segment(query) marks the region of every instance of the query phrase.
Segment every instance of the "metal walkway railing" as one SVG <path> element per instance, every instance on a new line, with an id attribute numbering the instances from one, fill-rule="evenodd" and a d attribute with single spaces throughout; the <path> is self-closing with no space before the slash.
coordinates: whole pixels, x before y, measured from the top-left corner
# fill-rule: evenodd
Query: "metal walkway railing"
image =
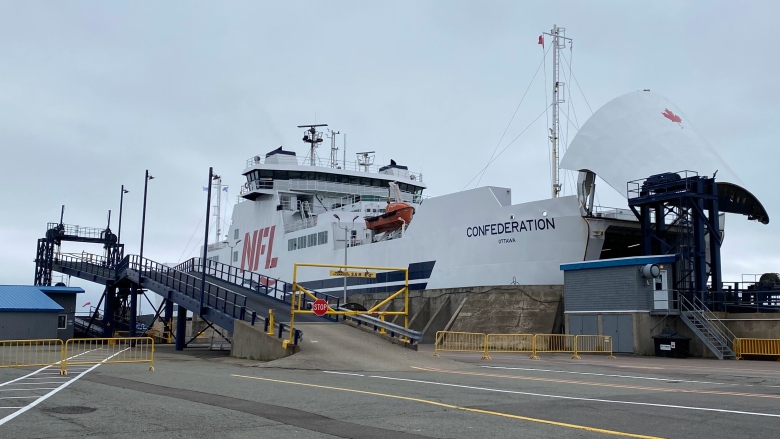
<path id="1" fill-rule="evenodd" d="M 187 272 L 155 262 L 147 258 L 142 259 L 134 255 L 129 255 L 124 258 L 114 267 L 94 255 L 68 254 L 56 255 L 52 269 L 105 285 L 125 278 L 193 312 L 197 315 L 233 333 L 235 320 L 245 321 L 254 325 L 258 318 L 264 320 L 269 308 L 255 298 L 248 300 L 247 295 L 239 293 L 230 288 L 210 282 L 208 274 L 203 290 L 201 289 L 202 279 L 198 271 Z M 278 322 L 280 338 L 289 326 L 282 322 Z M 284 313 L 285 303 L 281 301 L 273 301 L 274 306 Z M 194 270 L 195 259 L 189 261 Z M 293 340 L 299 340 L 301 336 L 299 332 Z M 250 302 L 258 306 L 252 307 L 248 306 Z"/>
<path id="2" fill-rule="evenodd" d="M 146 258 L 142 260 L 136 255 L 125 256 L 115 267 L 111 267 L 105 261 L 95 260 L 93 255 L 74 255 L 62 254 L 54 259 L 53 269 L 84 279 L 104 284 L 126 278 L 160 295 L 206 319 L 211 321 L 232 332 L 234 319 L 245 319 L 246 311 L 246 297 L 207 283 L 201 295 L 201 281 L 198 277 L 175 270 Z M 201 309 L 201 298 L 204 305 Z"/>

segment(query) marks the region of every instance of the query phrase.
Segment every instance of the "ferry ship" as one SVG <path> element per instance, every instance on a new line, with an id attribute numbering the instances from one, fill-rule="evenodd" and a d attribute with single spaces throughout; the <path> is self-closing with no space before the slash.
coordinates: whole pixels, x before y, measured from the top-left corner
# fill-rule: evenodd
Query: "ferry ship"
<path id="1" fill-rule="evenodd" d="M 225 240 L 208 247 L 208 258 L 267 276 L 268 282 L 292 280 L 294 263 L 344 264 L 355 265 L 408 268 L 410 290 L 503 285 L 563 285 L 562 263 L 639 255 L 639 223 L 627 207 L 600 211 L 594 205 L 596 175 L 625 196 L 627 182 L 670 171 L 669 167 L 694 170 L 703 175 L 718 172 L 718 180 L 740 189 L 740 195 L 754 197 L 742 188 L 730 168 L 694 129 L 678 107 L 658 94 L 645 90 L 621 96 L 603 106 L 583 125 L 561 161 L 561 167 L 578 172 L 577 195 L 561 196 L 558 180 L 558 108 L 554 104 L 551 134 L 554 179 L 551 198 L 514 204 L 510 188 L 489 186 L 426 198 L 427 180 L 396 161 L 374 165 L 374 151 L 357 153 L 354 163 L 340 158 L 332 135 L 330 159 L 318 157 L 315 150 L 323 143 L 324 124 L 300 126 L 308 151 L 304 157 L 281 147 L 247 159 L 242 175 L 246 178 Z M 303 286 L 325 292 L 350 294 L 395 291 L 404 281 L 400 272 L 379 272 L 375 278 L 331 277 L 322 270 L 302 270 L 296 275 Z M 563 28 L 554 27 L 550 34 L 557 51 Z M 552 103 L 561 101 L 555 86 Z"/>

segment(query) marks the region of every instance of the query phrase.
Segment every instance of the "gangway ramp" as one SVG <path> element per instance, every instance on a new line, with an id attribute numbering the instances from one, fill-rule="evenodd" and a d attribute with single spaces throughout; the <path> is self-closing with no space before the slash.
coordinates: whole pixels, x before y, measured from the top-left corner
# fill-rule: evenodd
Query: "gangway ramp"
<path id="1" fill-rule="evenodd" d="M 266 317 L 270 309 L 274 310 L 276 321 L 287 323 L 290 319 L 292 286 L 287 282 L 260 274 L 243 270 L 237 267 L 213 261 L 207 261 L 206 278 L 207 282 L 247 296 L 247 307 Z M 201 258 L 192 258 L 174 267 L 175 269 L 200 278 L 203 267 Z M 319 317 L 312 315 L 298 315 L 295 320 L 299 322 L 322 322 L 326 320 L 337 320 L 330 317 Z M 338 297 L 320 293 L 314 291 L 315 295 L 324 297 L 338 307 L 340 301 Z"/>
<path id="2" fill-rule="evenodd" d="M 409 371 L 413 367 L 437 367 L 460 368 L 461 363 L 435 357 L 429 352 L 416 351 L 389 341 L 372 333 L 360 330 L 345 324 L 330 324 L 326 322 L 316 323 L 296 323 L 296 329 L 302 330 L 305 335 L 298 345 L 300 349 L 295 355 L 260 364 L 257 367 L 309 370 L 340 371 Z"/>
<path id="3" fill-rule="evenodd" d="M 107 266 L 106 262 L 94 255 L 56 255 L 52 263 L 52 270 L 104 285 L 117 284 L 127 281 L 152 291 L 176 304 L 180 305 L 201 317 L 229 331 L 233 331 L 234 319 L 247 320 L 253 310 L 247 307 L 247 300 L 245 296 L 223 287 L 207 283 L 203 291 L 203 306 L 201 310 L 201 280 L 196 276 L 184 273 L 145 258 L 141 261 L 138 256 L 132 255 L 125 256 L 114 268 Z"/>

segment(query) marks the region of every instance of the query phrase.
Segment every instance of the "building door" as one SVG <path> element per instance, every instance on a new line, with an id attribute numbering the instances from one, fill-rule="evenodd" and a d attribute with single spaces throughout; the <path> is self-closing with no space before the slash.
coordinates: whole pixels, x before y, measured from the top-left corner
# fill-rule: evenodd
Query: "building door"
<path id="1" fill-rule="evenodd" d="M 658 278 L 654 279 L 654 297 L 653 310 L 669 310 L 669 302 L 668 279 L 666 270 L 661 270 Z"/>
<path id="2" fill-rule="evenodd" d="M 598 315 L 569 315 L 569 323 L 568 334 L 573 335 L 598 335 Z"/>
<path id="3" fill-rule="evenodd" d="M 602 323 L 603 335 L 612 337 L 612 346 L 613 352 L 634 353 L 633 338 L 633 322 L 632 315 L 628 314 L 604 314 L 602 317 Z"/>

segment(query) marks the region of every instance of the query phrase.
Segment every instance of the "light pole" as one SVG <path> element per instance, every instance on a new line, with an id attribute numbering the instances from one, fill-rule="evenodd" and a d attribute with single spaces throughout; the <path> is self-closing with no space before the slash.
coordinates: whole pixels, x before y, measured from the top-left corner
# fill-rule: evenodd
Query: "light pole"
<path id="1" fill-rule="evenodd" d="M 142 287 L 143 283 L 143 271 L 144 265 L 143 254 L 145 230 L 145 219 L 147 200 L 147 196 L 148 182 L 154 178 L 151 174 L 150 176 L 148 169 L 145 173 L 144 194 L 142 216 L 141 240 L 139 256 L 139 280 L 138 284 Z M 137 303 L 137 288 L 133 287 L 131 290 L 131 309 L 129 334 L 131 337 L 135 337 L 136 325 Z"/>
<path id="2" fill-rule="evenodd" d="M 344 260 L 345 272 L 347 269 L 347 260 L 348 238 L 348 231 L 354 228 L 354 223 L 359 217 L 359 215 L 354 217 L 352 220 L 352 228 L 346 227 L 341 227 L 340 222 L 341 222 L 340 217 L 336 214 L 332 215 L 339 221 L 338 227 L 345 231 L 345 245 Z M 347 276 L 344 276 L 343 304 L 342 305 L 347 303 Z"/>
<path id="3" fill-rule="evenodd" d="M 201 293 L 200 296 L 200 310 L 198 315 L 202 315 L 203 311 L 204 296 L 205 288 L 206 268 L 208 245 L 209 219 L 210 211 L 212 181 L 220 178 L 221 177 L 213 173 L 213 167 L 209 167 L 208 189 L 206 219 L 202 259 Z"/>
<path id="4" fill-rule="evenodd" d="M 123 196 L 124 194 L 130 192 L 124 188 L 124 185 L 121 186 L 120 201 L 119 223 L 118 230 L 118 236 L 117 243 L 121 243 L 121 230 L 122 218 L 123 200 Z"/>

